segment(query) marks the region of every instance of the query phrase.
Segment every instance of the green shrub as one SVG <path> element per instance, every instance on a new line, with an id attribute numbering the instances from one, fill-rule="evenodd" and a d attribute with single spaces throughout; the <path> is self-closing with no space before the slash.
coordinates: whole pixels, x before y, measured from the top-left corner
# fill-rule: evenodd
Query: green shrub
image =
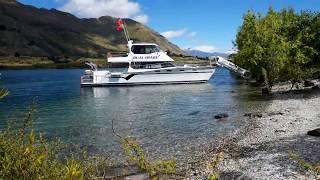
<path id="1" fill-rule="evenodd" d="M 4 179 L 68 179 L 66 180 L 90 178 L 89 179 L 102 176 L 103 172 L 103 169 L 109 165 L 105 159 L 97 157 L 81 156 L 76 158 L 72 155 L 68 156 L 62 155 L 61 151 L 65 146 L 58 141 L 52 142 L 46 142 L 40 133 L 37 134 L 32 127 L 32 115 L 35 109 L 31 109 L 26 115 L 22 125 L 18 125 L 18 123 L 11 123 L 7 129 L 0 132 L 0 177 Z"/>
<path id="2" fill-rule="evenodd" d="M 176 162 L 172 160 L 162 161 L 155 163 L 150 162 L 147 157 L 145 153 L 143 151 L 140 145 L 134 140 L 130 138 L 122 138 L 122 143 L 123 149 L 125 154 L 129 160 L 131 162 L 135 165 L 138 166 L 139 169 L 144 172 L 148 172 L 151 178 L 155 179 L 159 176 L 163 174 L 175 174 L 176 172 Z"/>
<path id="3" fill-rule="evenodd" d="M 208 162 L 207 168 L 211 170 L 212 172 L 210 175 L 209 173 L 208 180 L 218 180 L 220 176 L 218 171 L 217 168 L 218 164 L 222 162 L 224 160 L 225 154 L 222 152 L 218 152 L 220 153 L 216 153 L 209 163 Z"/>
<path id="4" fill-rule="evenodd" d="M 176 162 L 173 160 L 163 160 L 155 163 L 150 161 L 149 160 L 144 152 L 142 148 L 134 139 L 127 137 L 123 137 L 118 134 L 115 130 L 113 120 L 112 123 L 112 128 L 114 135 L 118 137 L 121 140 L 122 148 L 129 162 L 136 166 L 143 172 L 147 172 L 149 175 L 151 179 L 157 179 L 162 175 L 166 175 L 175 174 L 176 172 Z"/>

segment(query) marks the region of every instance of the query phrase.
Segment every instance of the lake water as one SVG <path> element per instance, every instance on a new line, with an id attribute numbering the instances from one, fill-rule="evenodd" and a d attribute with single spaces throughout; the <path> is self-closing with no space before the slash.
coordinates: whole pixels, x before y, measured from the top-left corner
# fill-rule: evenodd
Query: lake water
<path id="1" fill-rule="evenodd" d="M 118 133 L 127 136 L 135 137 L 151 157 L 158 158 L 171 157 L 182 159 L 186 156 L 197 156 L 216 139 L 234 131 L 245 123 L 243 113 L 263 109 L 266 104 L 261 102 L 258 89 L 246 85 L 245 80 L 236 80 L 234 76 L 224 69 L 218 68 L 214 76 L 208 83 L 200 84 L 170 85 L 139 86 L 127 87 L 92 87 L 80 88 L 80 76 L 84 71 L 80 69 L 64 70 L 51 69 L 47 70 L 12 70 L 0 71 L 1 75 L 0 86 L 10 89 L 10 95 L 0 102 L 0 127 L 5 128 L 6 120 L 15 117 L 26 111 L 28 106 L 34 102 L 38 108 L 35 121 L 35 128 L 43 133 L 47 138 L 60 137 L 64 142 L 78 144 L 92 152 L 99 153 L 103 152 L 110 153 L 112 157 L 118 157 L 120 148 L 118 139 L 113 135 L 111 125 L 112 119 Z M 230 117 L 225 120 L 216 120 L 213 116 L 219 113 L 228 113 Z"/>

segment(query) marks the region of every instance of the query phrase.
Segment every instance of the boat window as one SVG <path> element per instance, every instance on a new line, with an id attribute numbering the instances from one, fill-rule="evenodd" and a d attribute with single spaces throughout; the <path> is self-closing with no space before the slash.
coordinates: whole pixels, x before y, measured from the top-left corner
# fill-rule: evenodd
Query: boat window
<path id="1" fill-rule="evenodd" d="M 170 62 L 165 62 L 161 64 L 162 69 L 163 68 L 170 67 L 174 67 L 174 65 Z"/>
<path id="2" fill-rule="evenodd" d="M 169 62 L 132 62 L 131 67 L 135 69 L 156 69 L 170 67 L 175 67 L 175 65 L 173 63 Z"/>
<path id="3" fill-rule="evenodd" d="M 159 52 L 161 51 L 157 46 L 153 45 L 133 45 L 131 49 L 131 51 L 135 54 L 149 54 Z"/>

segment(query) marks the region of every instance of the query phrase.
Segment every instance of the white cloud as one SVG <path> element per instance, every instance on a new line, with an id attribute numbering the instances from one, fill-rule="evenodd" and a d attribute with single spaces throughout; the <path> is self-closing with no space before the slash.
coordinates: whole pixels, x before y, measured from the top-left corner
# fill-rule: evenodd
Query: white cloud
<path id="1" fill-rule="evenodd" d="M 197 33 L 195 32 L 190 32 L 185 28 L 177 30 L 175 30 L 165 31 L 160 34 L 168 39 L 172 39 L 182 37 L 192 37 L 196 36 Z"/>
<path id="2" fill-rule="evenodd" d="M 96 18 L 107 15 L 115 17 L 128 18 L 132 18 L 142 23 L 147 23 L 148 19 L 147 15 L 142 13 L 141 10 L 140 4 L 136 2 L 133 2 L 129 0 L 66 0 L 66 3 L 59 9 L 76 15 L 83 18 Z"/>
<path id="3" fill-rule="evenodd" d="M 187 29 L 182 29 L 178 30 L 174 30 L 163 32 L 160 34 L 163 36 L 167 38 L 167 39 L 171 39 L 180 37 L 184 36 L 187 32 Z"/>
<path id="4" fill-rule="evenodd" d="M 147 15 L 143 14 L 142 15 L 138 15 L 133 17 L 133 19 L 143 24 L 146 24 L 148 22 L 149 18 Z"/>
<path id="5" fill-rule="evenodd" d="M 233 48 L 233 49 L 226 51 L 227 54 L 235 54 L 239 51 L 238 50 Z"/>
<path id="6" fill-rule="evenodd" d="M 199 45 L 201 46 L 196 46 L 190 49 L 204 52 L 211 53 L 218 51 L 217 50 L 214 46 L 206 45 Z"/>
<path id="7" fill-rule="evenodd" d="M 191 37 L 193 37 L 197 35 L 197 32 L 191 32 L 186 36 Z"/>

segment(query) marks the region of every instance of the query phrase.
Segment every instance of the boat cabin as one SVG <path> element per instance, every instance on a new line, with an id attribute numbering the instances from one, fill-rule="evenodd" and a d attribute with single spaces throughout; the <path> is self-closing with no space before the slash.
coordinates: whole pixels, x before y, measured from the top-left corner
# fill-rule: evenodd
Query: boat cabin
<path id="1" fill-rule="evenodd" d="M 135 69 L 153 69 L 167 67 L 174 67 L 173 63 L 173 59 L 167 55 L 167 53 L 160 49 L 160 48 L 157 44 L 151 43 L 132 43 L 132 41 L 128 41 L 128 53 L 120 55 L 111 53 L 112 54 L 108 54 L 108 62 L 111 63 L 129 63 L 130 66 Z"/>

